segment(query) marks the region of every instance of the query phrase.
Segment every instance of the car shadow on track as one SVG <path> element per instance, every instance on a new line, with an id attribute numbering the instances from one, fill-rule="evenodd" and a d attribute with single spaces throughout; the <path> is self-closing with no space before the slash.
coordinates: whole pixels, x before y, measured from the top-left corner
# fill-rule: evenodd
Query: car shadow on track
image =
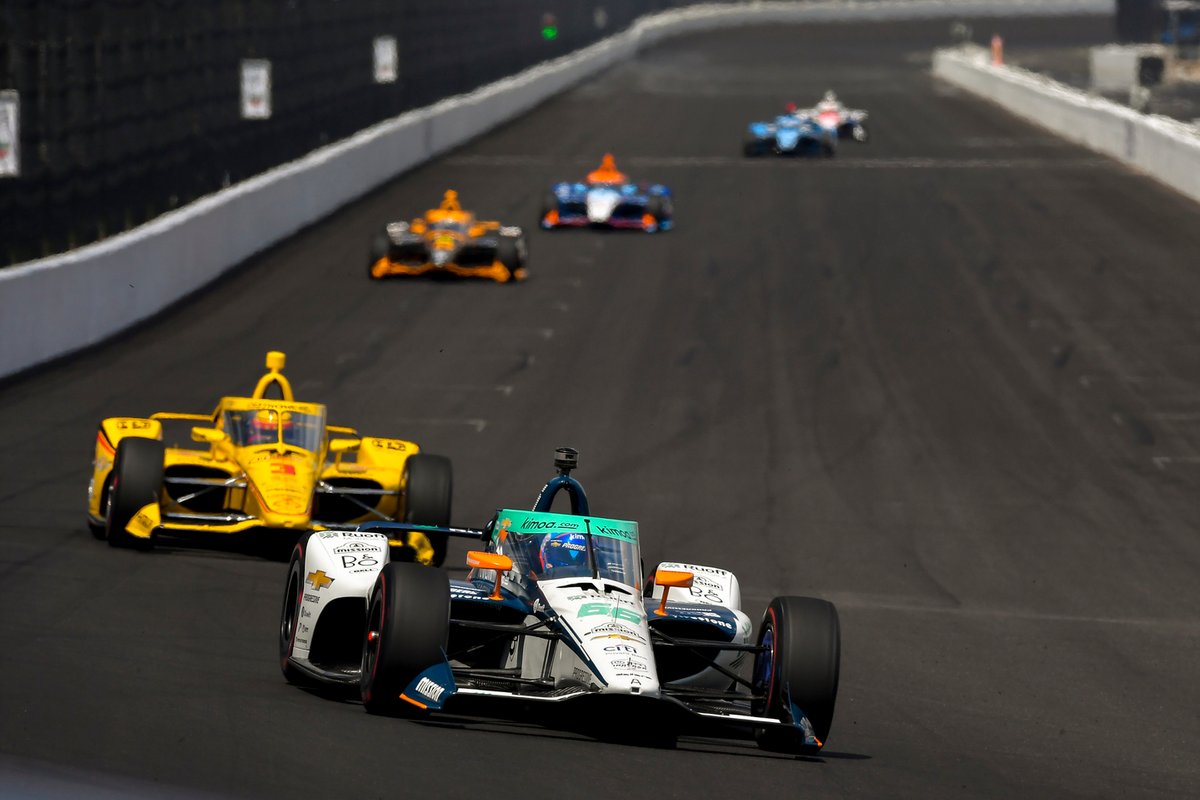
<path id="1" fill-rule="evenodd" d="M 633 724 L 625 717 L 607 729 L 596 729 L 594 714 L 579 715 L 567 707 L 545 707 L 532 704 L 514 703 L 510 701 L 473 701 L 469 712 L 411 720 L 415 724 L 425 727 L 499 735 L 519 736 L 566 742 L 578 741 L 666 750 L 698 752 L 735 757 L 789 760 L 820 764 L 828 760 L 870 760 L 872 755 L 827 751 L 811 755 L 793 755 L 762 750 L 756 744 L 750 731 L 701 723 L 688 728 L 686 733 L 659 727 L 650 719 Z"/>

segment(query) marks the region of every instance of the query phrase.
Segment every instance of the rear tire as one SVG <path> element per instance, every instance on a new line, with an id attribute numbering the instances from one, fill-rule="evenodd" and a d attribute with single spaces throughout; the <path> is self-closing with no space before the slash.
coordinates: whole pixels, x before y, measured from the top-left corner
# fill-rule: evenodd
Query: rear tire
<path id="1" fill-rule="evenodd" d="M 754 667 L 754 694 L 763 696 L 752 705 L 754 715 L 789 720 L 792 714 L 787 699 L 802 711 L 812 725 L 815 737 L 823 744 L 831 727 L 838 686 L 840 663 L 840 628 L 836 608 L 828 601 L 804 597 L 780 597 L 772 600 L 765 613 L 757 644 L 770 648 L 756 657 Z M 760 730 L 755 734 L 760 747 L 767 750 L 797 754 L 816 752 L 820 748 L 807 745 L 802 731 L 786 724 Z"/>
<path id="2" fill-rule="evenodd" d="M 400 699 L 400 695 L 420 673 L 444 660 L 449 628 L 449 580 L 445 572 L 415 564 L 388 562 L 380 573 L 371 592 L 364 640 L 360 687 L 364 707 L 371 714 L 420 714 L 419 708 Z"/>
<path id="3" fill-rule="evenodd" d="M 371 279 L 378 280 L 380 276 L 377 276 L 374 271 L 374 265 L 382 258 L 387 257 L 390 249 L 390 239 L 384 232 L 376 235 L 372 238 L 369 253 L 368 275 Z"/>
<path id="4" fill-rule="evenodd" d="M 452 465 L 450 459 L 437 455 L 418 453 L 408 458 L 405 464 L 406 477 L 405 504 L 403 522 L 415 524 L 448 527 L 451 517 L 452 491 Z M 426 533 L 434 551 L 433 566 L 441 566 L 445 559 L 448 547 L 448 534 Z"/>
<path id="5" fill-rule="evenodd" d="M 105 530 L 109 545 L 116 547 L 136 547 L 140 549 L 152 549 L 153 539 L 141 539 L 133 536 L 124 529 L 142 507 L 159 501 L 164 479 L 164 459 L 165 447 L 161 441 L 144 438 L 128 438 L 120 441 L 116 450 L 108 495 Z"/>

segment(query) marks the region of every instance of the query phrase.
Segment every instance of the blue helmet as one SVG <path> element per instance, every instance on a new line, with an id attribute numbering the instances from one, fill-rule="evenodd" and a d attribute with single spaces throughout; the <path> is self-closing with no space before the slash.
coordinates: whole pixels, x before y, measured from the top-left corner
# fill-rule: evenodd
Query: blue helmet
<path id="1" fill-rule="evenodd" d="M 566 532 L 547 536 L 542 543 L 540 553 L 541 566 L 544 571 L 562 567 L 578 566 L 587 564 L 587 539 L 583 534 L 575 532 Z"/>

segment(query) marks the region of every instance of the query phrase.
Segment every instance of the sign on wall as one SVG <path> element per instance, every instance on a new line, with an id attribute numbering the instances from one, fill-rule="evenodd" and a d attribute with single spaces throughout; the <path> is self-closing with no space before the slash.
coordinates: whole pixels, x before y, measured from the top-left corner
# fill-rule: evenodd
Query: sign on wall
<path id="1" fill-rule="evenodd" d="M 242 117 L 246 119 L 269 119 L 272 113 L 271 80 L 271 65 L 269 60 L 261 59 L 242 59 L 241 64 L 241 95 Z"/>
<path id="2" fill-rule="evenodd" d="M 15 90 L 0 91 L 0 177 L 18 177 L 20 173 L 19 148 L 19 95 Z"/>
<path id="3" fill-rule="evenodd" d="M 376 83 L 391 83 L 396 82 L 398 75 L 398 51 L 396 39 L 392 36 L 381 36 L 374 39 L 373 45 L 374 55 L 374 79 Z"/>

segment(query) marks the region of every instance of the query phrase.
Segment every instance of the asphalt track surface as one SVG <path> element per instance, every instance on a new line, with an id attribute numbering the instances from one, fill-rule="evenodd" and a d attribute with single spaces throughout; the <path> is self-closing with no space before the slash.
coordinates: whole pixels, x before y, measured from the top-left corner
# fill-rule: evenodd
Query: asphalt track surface
<path id="1" fill-rule="evenodd" d="M 947 23 L 730 30 L 673 41 L 599 77 L 465 148 L 409 174 L 267 253 L 157 321 L 99 349 L 0 387 L 0 767 L 7 771 L 0 795 L 345 797 L 430 796 L 1177 797 L 1200 793 L 1200 535 L 1200 208 L 1146 178 L 1063 142 L 930 79 L 927 58 Z M 304 692 L 282 682 L 274 649 L 284 565 L 248 553 L 169 547 L 148 555 L 109 549 L 85 532 L 82 507 L 96 420 L 107 415 L 210 409 L 220 393 L 249 391 L 267 348 L 285 349 L 298 394 L 330 405 L 332 422 L 412 438 L 456 463 L 455 521 L 480 525 L 497 506 L 531 504 L 557 445 L 575 445 L 595 512 L 641 521 L 648 564 L 669 557 L 735 569 L 754 617 L 775 594 L 821 595 L 839 605 L 844 635 L 840 700 L 826 751 L 807 761 L 761 753 L 750 742 L 684 738 L 674 752 L 604 742 L 520 720 L 411 722 L 367 716 L 358 704 Z M 522 285 L 366 280 L 366 242 L 383 221 L 416 214 L 453 186 L 470 208 L 530 227 L 551 181 L 582 174 L 607 149 L 635 176 L 667 182 L 677 193 L 678 230 L 662 236 L 532 232 L 531 280 Z M 744 123 L 831 87 L 870 111 L 874 140 L 827 161 L 744 161 L 738 154 Z M 1014 48 L 1105 40 L 1108 21 L 997 22 Z"/>

